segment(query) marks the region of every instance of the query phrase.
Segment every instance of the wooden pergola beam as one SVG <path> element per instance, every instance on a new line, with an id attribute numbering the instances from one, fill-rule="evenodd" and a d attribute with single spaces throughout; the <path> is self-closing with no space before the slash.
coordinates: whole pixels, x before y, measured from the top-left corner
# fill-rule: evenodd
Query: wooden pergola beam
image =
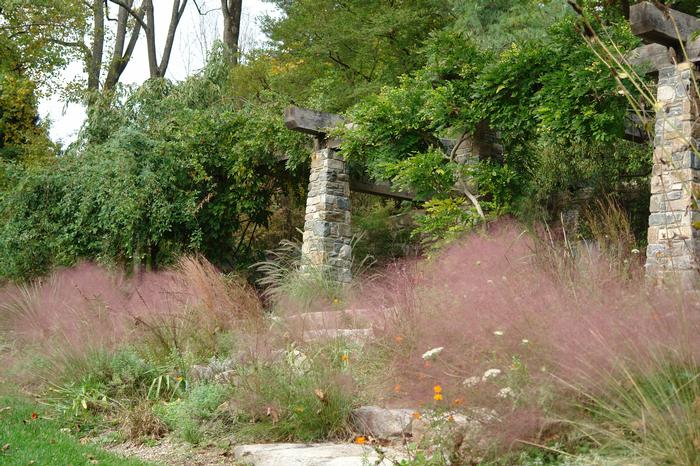
<path id="1" fill-rule="evenodd" d="M 329 113 L 293 106 L 285 110 L 284 119 L 285 117 L 285 125 L 288 129 L 319 137 L 323 137 L 327 134 L 329 130 L 345 122 L 343 117 L 337 114 Z"/>
<path id="2" fill-rule="evenodd" d="M 656 43 L 670 47 L 675 47 L 692 39 L 693 34 L 700 29 L 700 20 L 694 16 L 677 11 L 670 8 L 660 8 L 649 0 L 632 6 L 630 10 L 630 22 L 632 33 L 649 43 Z"/>

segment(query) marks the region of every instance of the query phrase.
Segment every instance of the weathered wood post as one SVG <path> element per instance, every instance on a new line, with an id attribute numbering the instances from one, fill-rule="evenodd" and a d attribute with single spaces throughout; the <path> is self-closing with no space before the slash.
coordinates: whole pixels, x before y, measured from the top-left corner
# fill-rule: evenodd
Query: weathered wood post
<path id="1" fill-rule="evenodd" d="M 340 116 L 291 106 L 285 113 L 286 128 L 314 135 L 314 148 L 312 154 L 303 238 L 302 255 L 302 270 L 317 271 L 327 275 L 332 280 L 343 283 L 351 282 L 352 276 L 351 267 L 352 263 L 350 209 L 350 178 L 346 162 L 338 150 L 338 142 L 327 138 L 327 130 L 344 122 Z"/>
<path id="2" fill-rule="evenodd" d="M 672 10 L 662 11 L 649 1 L 632 6 L 630 20 L 633 33 L 645 40 L 655 43 L 638 49 L 638 55 L 647 60 L 658 73 L 658 79 L 653 161 L 646 269 L 647 276 L 656 283 L 671 281 L 681 284 L 685 288 L 700 289 L 700 235 L 697 227 L 700 220 L 700 212 L 696 201 L 700 186 L 700 158 L 698 152 L 698 138 L 700 134 L 698 121 L 700 101 L 697 90 L 697 74 L 693 56 L 687 52 L 694 49 L 693 35 L 700 27 L 700 21 L 693 16 Z M 675 57 L 683 57 L 680 63 L 676 63 Z M 685 51 L 688 56 L 683 56 L 682 44 Z"/>

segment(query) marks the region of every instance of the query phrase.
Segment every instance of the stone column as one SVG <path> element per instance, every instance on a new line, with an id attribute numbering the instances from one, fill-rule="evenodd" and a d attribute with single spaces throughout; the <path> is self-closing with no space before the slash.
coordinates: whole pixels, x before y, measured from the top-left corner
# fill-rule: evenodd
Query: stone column
<path id="1" fill-rule="evenodd" d="M 686 62 L 659 70 L 652 177 L 646 270 L 647 277 L 657 283 L 668 282 L 679 283 L 685 288 L 697 289 L 700 284 L 700 233 L 697 228 L 700 215 L 697 202 L 700 184 L 700 159 L 697 149 L 699 100 L 694 79 L 696 75 L 695 66 Z"/>
<path id="2" fill-rule="evenodd" d="M 302 256 L 302 270 L 320 270 L 334 280 L 344 283 L 350 282 L 352 277 L 351 270 L 350 190 L 349 175 L 345 160 L 336 149 L 325 147 L 314 150 L 311 161 L 311 169 L 303 237 Z"/>

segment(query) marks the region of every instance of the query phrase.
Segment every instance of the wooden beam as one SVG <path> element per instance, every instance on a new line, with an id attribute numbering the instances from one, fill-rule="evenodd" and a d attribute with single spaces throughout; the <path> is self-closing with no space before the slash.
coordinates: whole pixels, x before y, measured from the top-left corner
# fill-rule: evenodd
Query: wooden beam
<path id="1" fill-rule="evenodd" d="M 351 176 L 350 183 L 351 192 L 352 191 L 370 194 L 402 200 L 406 200 L 411 201 L 415 200 L 415 194 L 411 192 L 397 191 L 393 190 L 390 183 L 386 182 L 382 183 L 372 182 L 357 176 Z"/>
<path id="2" fill-rule="evenodd" d="M 686 43 L 686 52 L 688 57 L 688 61 L 691 61 L 696 63 L 700 62 L 700 36 L 694 40 L 691 40 Z"/>
<path id="3" fill-rule="evenodd" d="M 668 8 L 661 9 L 651 2 L 645 1 L 632 6 L 630 10 L 630 24 L 633 33 L 647 42 L 674 47 L 691 39 L 694 33 L 700 29 L 700 20 L 693 16 Z"/>
<path id="4" fill-rule="evenodd" d="M 288 129 L 320 137 L 325 136 L 329 130 L 345 122 L 344 118 L 340 115 L 292 106 L 285 110 L 285 125 Z"/>

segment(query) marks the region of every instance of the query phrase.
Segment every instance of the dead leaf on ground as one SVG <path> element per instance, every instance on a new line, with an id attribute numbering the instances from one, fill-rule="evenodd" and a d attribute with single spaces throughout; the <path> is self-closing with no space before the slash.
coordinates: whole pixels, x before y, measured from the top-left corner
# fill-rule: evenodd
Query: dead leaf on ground
<path id="1" fill-rule="evenodd" d="M 9 443 L 2 445 L 1 451 L 4 451 L 2 452 L 9 450 L 10 446 L 10 444 Z"/>

